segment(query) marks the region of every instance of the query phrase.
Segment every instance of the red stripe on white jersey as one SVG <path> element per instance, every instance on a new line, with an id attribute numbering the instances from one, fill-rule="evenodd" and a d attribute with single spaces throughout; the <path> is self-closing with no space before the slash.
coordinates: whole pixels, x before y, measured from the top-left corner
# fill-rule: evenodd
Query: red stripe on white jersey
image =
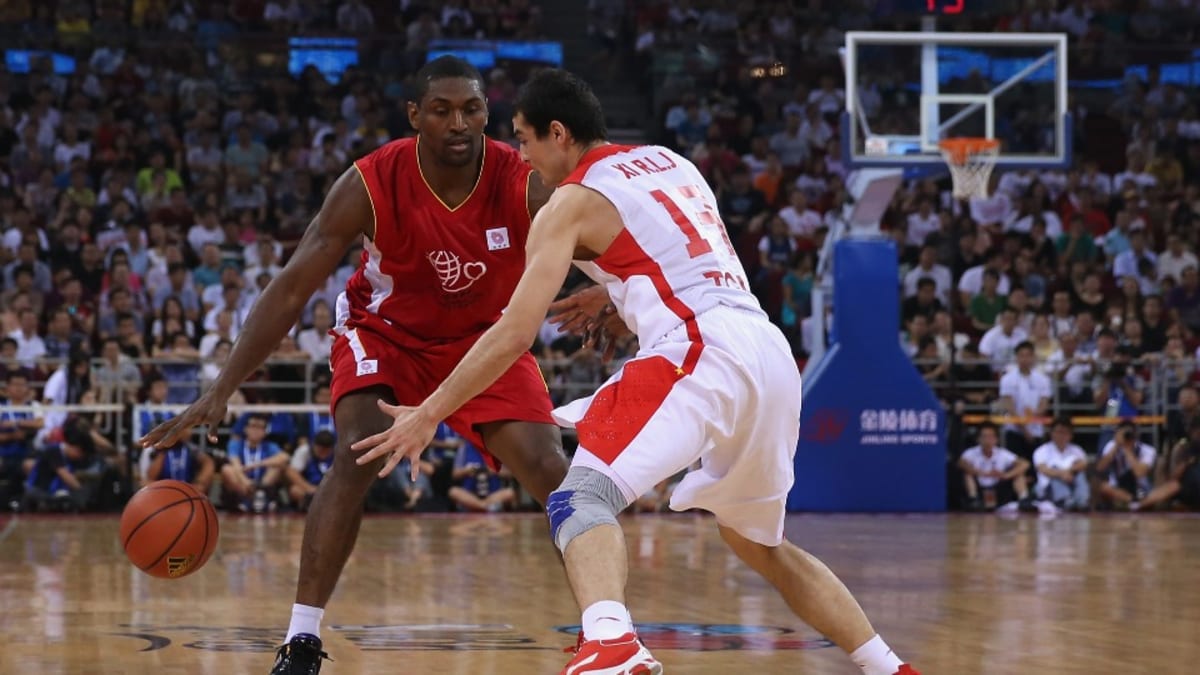
<path id="1" fill-rule="evenodd" d="M 640 246 L 628 229 L 623 229 L 610 245 L 603 255 L 594 260 L 595 264 L 603 270 L 627 283 L 631 276 L 645 276 L 650 280 L 663 303 L 684 322 L 688 338 L 692 344 L 688 351 L 681 369 L 688 374 L 692 373 L 703 349 L 703 340 L 696 318 L 695 312 L 675 294 L 666 278 L 660 265 L 648 254 Z"/>

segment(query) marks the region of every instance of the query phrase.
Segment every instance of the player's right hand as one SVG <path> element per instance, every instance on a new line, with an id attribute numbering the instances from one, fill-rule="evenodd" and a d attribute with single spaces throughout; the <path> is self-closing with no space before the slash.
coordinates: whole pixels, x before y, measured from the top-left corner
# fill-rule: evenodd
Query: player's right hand
<path id="1" fill-rule="evenodd" d="M 616 341 L 632 333 L 616 311 L 605 288 L 599 284 L 584 289 L 551 304 L 549 322 L 559 325 L 559 331 L 583 337 L 584 347 L 602 351 L 602 361 L 606 363 L 610 361 L 615 353 Z"/>
<path id="2" fill-rule="evenodd" d="M 617 313 L 615 307 L 610 303 L 603 308 L 598 316 L 589 321 L 585 330 L 584 347 L 595 349 L 602 352 L 601 362 L 607 363 L 614 357 L 617 341 L 633 333 Z"/>
<path id="3" fill-rule="evenodd" d="M 142 448 L 171 448 L 187 438 L 194 428 L 202 425 L 207 427 L 209 443 L 217 443 L 216 429 L 227 413 L 225 398 L 212 396 L 211 391 L 207 394 L 203 395 L 179 415 L 164 422 L 145 434 L 139 441 Z"/>
<path id="4" fill-rule="evenodd" d="M 551 304 L 549 321 L 559 326 L 559 331 L 583 337 L 587 333 L 588 324 L 598 318 L 610 302 L 606 289 L 599 285 L 593 285 L 557 301 Z"/>

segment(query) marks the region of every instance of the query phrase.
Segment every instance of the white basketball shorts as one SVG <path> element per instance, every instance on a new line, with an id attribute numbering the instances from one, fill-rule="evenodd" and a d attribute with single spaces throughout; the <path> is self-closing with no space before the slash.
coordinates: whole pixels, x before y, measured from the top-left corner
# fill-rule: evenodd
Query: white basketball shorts
<path id="1" fill-rule="evenodd" d="M 792 485 L 801 406 L 801 379 L 789 346 L 781 332 L 762 315 L 741 309 L 720 306 L 696 317 L 701 341 L 690 340 L 682 325 L 629 361 L 592 396 L 563 405 L 552 413 L 559 425 L 577 429 L 580 445 L 572 464 L 598 470 L 614 480 L 630 504 L 662 481 L 700 460 L 700 466 L 686 475 L 674 492 L 669 505 L 677 511 L 699 508 L 713 513 L 720 523 L 753 541 L 773 547 L 782 543 L 786 497 Z"/>

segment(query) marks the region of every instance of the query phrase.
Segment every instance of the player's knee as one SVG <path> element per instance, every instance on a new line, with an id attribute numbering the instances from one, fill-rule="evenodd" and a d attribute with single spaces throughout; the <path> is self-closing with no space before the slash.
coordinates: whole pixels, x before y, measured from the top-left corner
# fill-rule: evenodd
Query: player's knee
<path id="1" fill-rule="evenodd" d="M 628 505 L 628 501 L 612 479 L 593 469 L 577 467 L 571 469 L 560 487 L 549 495 L 546 504 L 546 510 L 550 520 L 551 535 L 560 551 L 565 552 L 571 541 L 595 527 L 606 525 L 617 525 L 616 516 Z"/>
<path id="2" fill-rule="evenodd" d="M 567 475 L 569 463 L 560 450 L 552 453 L 548 452 L 538 456 L 536 461 L 535 477 L 523 485 L 530 495 L 541 505 L 547 505 L 550 494 L 557 487 L 563 484 Z"/>
<path id="3" fill-rule="evenodd" d="M 364 454 L 351 449 L 351 445 L 361 438 L 365 438 L 369 434 L 347 434 L 346 439 L 339 438 L 337 446 L 334 451 L 334 461 L 333 466 L 325 476 L 323 480 L 332 478 L 337 481 L 350 481 L 369 485 L 383 466 L 384 458 L 380 458 L 366 465 L 358 465 L 357 460 Z"/>

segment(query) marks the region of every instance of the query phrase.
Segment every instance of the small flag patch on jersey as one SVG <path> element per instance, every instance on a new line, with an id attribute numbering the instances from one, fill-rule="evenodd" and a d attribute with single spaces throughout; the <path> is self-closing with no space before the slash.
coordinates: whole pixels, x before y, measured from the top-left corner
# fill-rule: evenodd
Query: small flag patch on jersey
<path id="1" fill-rule="evenodd" d="M 510 242 L 509 233 L 507 227 L 491 228 L 486 231 L 488 250 L 492 251 L 510 248 Z"/>
<path id="2" fill-rule="evenodd" d="M 377 360 L 373 359 L 368 360 L 364 360 L 357 363 L 356 375 L 361 376 L 375 374 L 378 372 L 378 365 Z"/>

